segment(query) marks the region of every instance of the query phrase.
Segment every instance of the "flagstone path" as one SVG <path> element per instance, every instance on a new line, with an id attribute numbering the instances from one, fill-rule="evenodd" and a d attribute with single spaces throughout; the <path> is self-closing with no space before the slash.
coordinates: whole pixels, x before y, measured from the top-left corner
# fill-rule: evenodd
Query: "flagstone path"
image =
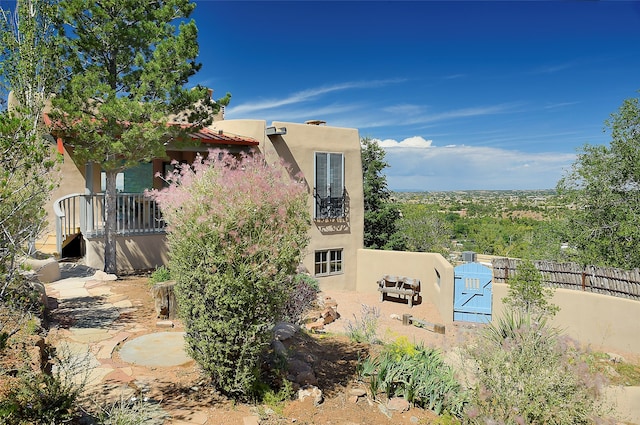
<path id="1" fill-rule="evenodd" d="M 53 311 L 54 320 L 48 338 L 53 343 L 57 355 L 67 359 L 66 365 L 76 368 L 74 379 L 78 381 L 85 380 L 89 398 L 97 403 L 106 404 L 142 398 L 149 403 L 155 403 L 155 423 L 162 423 L 161 417 L 165 418 L 164 423 L 179 425 L 195 424 L 204 425 L 208 423 L 207 411 L 190 409 L 165 402 L 164 397 L 173 382 L 161 381 L 156 376 L 162 376 L 165 368 L 184 368 L 183 375 L 194 371 L 194 362 L 184 351 L 184 333 L 181 329 L 151 328 L 126 318 L 143 304 L 138 300 L 130 301 L 126 295 L 114 293 L 111 287 L 117 277 L 70 263 L 62 263 L 61 268 L 61 279 L 45 285 L 50 307 Z M 247 417 L 242 420 L 246 424 L 258 423 L 257 417 Z M 167 381 L 172 377 L 167 373 Z"/>

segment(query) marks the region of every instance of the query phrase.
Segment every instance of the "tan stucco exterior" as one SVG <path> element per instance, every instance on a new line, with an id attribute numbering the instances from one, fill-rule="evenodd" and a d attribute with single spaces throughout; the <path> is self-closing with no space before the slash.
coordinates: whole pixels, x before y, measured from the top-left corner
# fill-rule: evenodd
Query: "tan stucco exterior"
<path id="1" fill-rule="evenodd" d="M 154 235 L 126 236 L 118 236 L 117 241 L 116 260 L 119 270 L 127 271 L 140 270 L 151 270 L 168 263 L 168 249 L 165 235 L 161 234 Z M 91 267 L 100 269 L 104 267 L 104 238 L 86 238 L 86 254 L 84 260 L 85 264 Z"/>
<path id="2" fill-rule="evenodd" d="M 567 289 L 556 289 L 551 302 L 561 309 L 553 319 L 552 324 L 561 329 L 568 335 L 584 344 L 596 349 L 618 350 L 624 352 L 640 354 L 640 302 L 616 297 Z M 508 285 L 493 283 L 493 298 L 492 317 L 494 321 L 503 313 L 505 307 L 502 302 L 508 291 Z"/>
<path id="3" fill-rule="evenodd" d="M 390 275 L 401 276 L 419 279 L 421 283 L 420 292 L 422 299 L 431 303 L 436 306 L 445 325 L 453 322 L 453 296 L 454 268 L 442 255 L 435 253 L 426 253 L 359 249 L 357 260 L 357 278 L 355 290 L 358 292 L 371 293 L 377 292 L 377 283 L 383 275 Z"/>
<path id="4" fill-rule="evenodd" d="M 313 197 L 315 152 L 343 153 L 344 157 L 344 179 L 348 202 L 347 213 L 345 219 L 312 220 L 310 231 L 310 243 L 302 265 L 313 275 L 316 251 L 342 249 L 342 273 L 328 276 L 318 276 L 321 287 L 334 289 L 355 290 L 357 277 L 357 250 L 363 248 L 364 228 L 364 206 L 362 170 L 359 135 L 357 130 L 320 125 L 279 122 L 274 122 L 269 125 L 284 134 L 267 136 L 267 125 L 265 121 L 255 120 L 227 120 L 213 123 L 212 127 L 230 134 L 234 134 L 252 138 L 260 142 L 259 149 L 269 161 L 275 161 L 281 158 L 291 166 L 293 175 L 302 173 L 309 195 L 309 213 L 313 218 L 314 201 Z"/>

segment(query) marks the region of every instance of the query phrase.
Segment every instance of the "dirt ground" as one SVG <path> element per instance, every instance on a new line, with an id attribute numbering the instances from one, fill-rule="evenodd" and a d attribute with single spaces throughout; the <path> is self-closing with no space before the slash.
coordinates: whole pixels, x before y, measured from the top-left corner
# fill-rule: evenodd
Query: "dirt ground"
<path id="1" fill-rule="evenodd" d="M 143 381 L 149 389 L 147 396 L 159 402 L 160 407 L 173 417 L 165 423 L 183 424 L 187 423 L 227 425 L 245 424 L 248 416 L 261 416 L 260 424 L 334 424 L 338 425 L 419 424 L 431 423 L 437 416 L 432 412 L 414 407 L 405 413 L 393 412 L 392 417 L 384 413 L 379 403 L 365 397 L 359 397 L 355 402 L 349 391 L 354 388 L 365 388 L 362 383 L 356 382 L 356 363 L 367 354 L 368 346 L 350 342 L 345 333 L 349 324 L 361 319 L 363 305 L 379 310 L 378 327 L 378 338 L 389 342 L 401 336 L 446 350 L 461 343 L 475 329 L 460 327 L 447 328 L 443 336 L 414 326 L 406 326 L 392 315 L 401 318 L 403 314 L 411 314 L 415 317 L 435 323 L 441 320 L 434 306 L 425 301 L 411 308 L 405 303 L 390 301 L 380 302 L 378 294 L 358 294 L 350 292 L 326 291 L 322 294 L 337 300 L 340 318 L 325 328 L 324 332 L 299 338 L 296 348 L 318 359 L 314 364 L 314 371 L 318 379 L 318 387 L 323 391 L 324 402 L 316 407 L 311 398 L 301 401 L 289 401 L 272 413 L 262 405 L 233 403 L 208 387 L 195 362 L 183 366 L 155 368 L 134 366 L 132 387 Z M 134 325 L 137 330 L 128 340 L 147 333 L 167 330 L 156 328 L 157 319 L 149 289 L 148 277 L 125 277 L 109 283 L 112 292 L 125 295 L 136 308 L 118 319 Z M 54 309 L 53 320 L 65 327 L 64 317 L 57 317 Z M 184 331 L 179 321 L 174 319 L 175 326 L 171 331 Z M 113 362 L 120 362 L 117 350 L 113 354 Z"/>

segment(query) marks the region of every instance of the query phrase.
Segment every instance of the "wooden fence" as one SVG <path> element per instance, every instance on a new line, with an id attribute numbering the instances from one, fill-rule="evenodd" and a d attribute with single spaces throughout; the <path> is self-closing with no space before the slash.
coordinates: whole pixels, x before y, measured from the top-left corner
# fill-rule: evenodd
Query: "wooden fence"
<path id="1" fill-rule="evenodd" d="M 546 261 L 534 261 L 535 266 L 542 274 L 544 283 L 553 287 L 577 290 L 636 300 L 640 301 L 640 269 L 628 270 L 590 266 L 583 267 L 574 263 L 557 263 Z M 492 260 L 494 283 L 506 283 L 515 275 L 517 265 L 520 260 L 504 258 Z"/>

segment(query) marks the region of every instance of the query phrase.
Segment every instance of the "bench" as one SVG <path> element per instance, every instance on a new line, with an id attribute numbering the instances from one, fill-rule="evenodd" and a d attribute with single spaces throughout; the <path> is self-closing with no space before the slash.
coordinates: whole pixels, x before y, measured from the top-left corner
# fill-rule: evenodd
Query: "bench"
<path id="1" fill-rule="evenodd" d="M 378 282 L 378 290 L 380 293 L 380 300 L 381 302 L 385 301 L 387 294 L 398 295 L 398 298 L 402 297 L 406 300 L 408 296 L 408 303 L 410 307 L 413 307 L 414 298 L 419 297 L 420 287 L 420 280 L 406 277 L 400 277 L 388 275 L 384 275 Z"/>

